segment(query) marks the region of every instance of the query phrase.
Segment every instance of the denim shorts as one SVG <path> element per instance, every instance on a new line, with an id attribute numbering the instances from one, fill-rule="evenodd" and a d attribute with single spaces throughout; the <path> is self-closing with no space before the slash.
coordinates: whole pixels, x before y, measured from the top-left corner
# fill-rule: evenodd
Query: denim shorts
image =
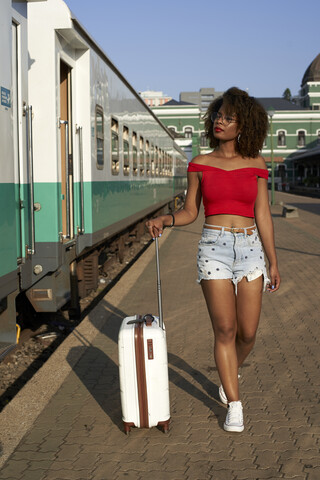
<path id="1" fill-rule="evenodd" d="M 269 281 L 267 273 L 262 246 L 256 228 L 250 236 L 248 233 L 234 233 L 225 230 L 222 226 L 220 231 L 204 227 L 199 243 L 197 263 L 198 269 L 198 284 L 203 280 L 226 279 L 231 279 L 235 287 L 235 292 L 237 295 L 237 285 L 245 276 L 250 282 L 263 274 L 264 286 L 264 291 Z"/>

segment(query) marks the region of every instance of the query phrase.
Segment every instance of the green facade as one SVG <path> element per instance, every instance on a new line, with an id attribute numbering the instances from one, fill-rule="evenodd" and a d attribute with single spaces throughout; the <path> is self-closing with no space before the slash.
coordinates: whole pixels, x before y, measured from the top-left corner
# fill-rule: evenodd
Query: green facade
<path id="1" fill-rule="evenodd" d="M 292 184 L 297 182 L 298 174 L 294 170 L 296 167 L 291 160 L 297 153 L 310 150 L 319 145 L 320 137 L 320 112 L 316 110 L 306 110 L 280 111 L 275 111 L 271 121 L 269 116 L 269 132 L 262 151 L 262 154 L 267 162 L 268 167 L 271 168 L 272 152 L 274 161 L 275 175 L 283 182 Z M 271 151 L 271 129 L 272 131 L 273 147 L 273 151 Z"/>
<path id="2" fill-rule="evenodd" d="M 273 155 L 276 182 L 293 183 L 297 180 L 298 175 L 292 162 L 291 157 L 300 151 L 306 151 L 320 144 L 320 111 L 312 109 L 296 109 L 294 110 L 274 110 L 274 114 L 272 118 L 272 129 L 273 149 L 271 152 L 271 119 L 269 116 L 269 122 L 270 128 L 262 150 L 262 155 L 265 159 L 270 171 L 272 167 L 272 157 Z M 174 127 L 177 134 L 181 137 L 185 137 L 185 129 L 191 126 L 193 130 L 192 135 L 192 157 L 201 154 L 209 153 L 212 150 L 205 144 L 202 136 L 204 131 L 203 114 L 196 105 L 166 105 L 152 109 L 156 114 L 167 127 Z"/>
<path id="3" fill-rule="evenodd" d="M 180 138 L 189 138 L 189 133 L 185 130 L 191 128 L 192 130 L 192 157 L 209 151 L 208 149 L 207 142 L 202 140 L 202 136 L 204 132 L 203 112 L 201 112 L 199 106 L 190 104 L 188 105 L 182 104 L 181 106 L 177 101 L 177 105 L 166 105 L 153 108 L 154 112 L 164 124 L 168 128 L 174 128 L 175 132 L 177 135 L 176 141 L 179 145 Z"/>

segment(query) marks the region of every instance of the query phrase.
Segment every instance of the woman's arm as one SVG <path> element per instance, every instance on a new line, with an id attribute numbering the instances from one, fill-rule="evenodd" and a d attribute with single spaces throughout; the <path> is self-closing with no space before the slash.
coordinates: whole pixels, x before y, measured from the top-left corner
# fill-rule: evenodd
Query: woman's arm
<path id="1" fill-rule="evenodd" d="M 275 291 L 279 289 L 280 283 L 280 278 L 275 247 L 273 223 L 270 210 L 269 203 L 267 185 L 267 180 L 263 178 L 258 178 L 258 192 L 255 204 L 255 219 L 262 242 L 269 264 L 269 272 L 271 284 L 266 288 L 270 291 Z"/>
<path id="2" fill-rule="evenodd" d="M 179 226 L 190 224 L 197 218 L 199 211 L 201 200 L 201 194 L 200 175 L 196 172 L 188 172 L 187 176 L 188 182 L 188 186 L 185 203 L 183 208 L 174 214 L 174 225 Z M 146 222 L 146 225 L 150 234 L 153 238 L 161 236 L 164 226 L 171 226 L 173 220 L 171 215 L 162 215 Z"/>

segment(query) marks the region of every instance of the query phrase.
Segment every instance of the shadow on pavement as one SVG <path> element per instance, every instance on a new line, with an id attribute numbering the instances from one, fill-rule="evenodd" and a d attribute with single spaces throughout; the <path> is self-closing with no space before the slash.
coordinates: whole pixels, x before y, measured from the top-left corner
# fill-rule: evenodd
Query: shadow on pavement
<path id="1" fill-rule="evenodd" d="M 169 364 L 185 372 L 198 382 L 205 391 L 209 396 L 217 399 L 219 398 L 218 390 L 218 386 L 212 382 L 200 371 L 195 369 L 191 366 L 184 360 L 172 353 L 168 353 L 168 358 Z M 193 389 L 195 387 L 192 385 Z M 204 394 L 201 392 L 202 396 Z"/>
<path id="2" fill-rule="evenodd" d="M 84 337 L 78 337 L 83 345 L 71 349 L 67 356 L 67 360 L 82 383 L 102 409 L 119 429 L 123 431 L 120 397 L 119 372 L 117 364 L 101 349 L 88 343 Z M 225 408 L 219 403 L 218 386 L 209 380 L 206 375 L 190 366 L 187 362 L 173 353 L 168 353 L 170 382 L 197 400 L 201 401 L 218 419 L 219 423 L 225 413 Z M 100 332 L 117 344 L 120 325 L 123 318 L 127 316 L 123 311 L 103 300 L 101 304 L 106 310 L 107 320 Z M 99 328 L 98 321 L 95 315 L 91 315 L 90 320 Z M 183 373 L 178 372 L 177 369 L 190 376 L 189 381 Z M 193 381 L 197 382 L 202 389 L 193 384 Z M 75 363 L 76 358 L 80 359 Z"/>
<path id="3" fill-rule="evenodd" d="M 82 355 L 79 361 L 73 366 L 73 370 L 91 395 L 101 408 L 109 417 L 114 424 L 123 432 L 120 398 L 120 392 L 118 366 L 111 358 L 98 348 L 93 346 L 79 346 L 71 349 L 68 354 L 67 359 L 71 364 L 75 354 Z"/>
<path id="4" fill-rule="evenodd" d="M 308 212 L 311 213 L 319 215 L 320 213 L 320 206 L 319 202 L 317 203 L 301 203 L 294 201 L 290 201 L 292 200 L 288 201 L 288 204 L 292 205 L 300 209 Z"/>
<path id="5" fill-rule="evenodd" d="M 305 255 L 316 256 L 320 256 L 320 254 L 308 252 L 299 251 L 299 250 L 290 249 L 283 247 L 276 247 L 276 250 L 282 250 L 295 253 L 298 254 Z"/>

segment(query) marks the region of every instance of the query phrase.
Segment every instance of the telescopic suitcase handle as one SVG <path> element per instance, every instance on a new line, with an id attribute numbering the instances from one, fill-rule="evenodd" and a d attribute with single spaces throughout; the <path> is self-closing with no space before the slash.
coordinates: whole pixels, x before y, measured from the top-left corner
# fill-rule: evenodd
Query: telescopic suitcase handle
<path id="1" fill-rule="evenodd" d="M 163 330 L 163 322 L 162 303 L 161 288 L 160 269 L 159 250 L 159 246 L 158 237 L 155 237 L 156 260 L 157 274 L 157 289 L 158 301 L 159 321 L 159 325 Z"/>

